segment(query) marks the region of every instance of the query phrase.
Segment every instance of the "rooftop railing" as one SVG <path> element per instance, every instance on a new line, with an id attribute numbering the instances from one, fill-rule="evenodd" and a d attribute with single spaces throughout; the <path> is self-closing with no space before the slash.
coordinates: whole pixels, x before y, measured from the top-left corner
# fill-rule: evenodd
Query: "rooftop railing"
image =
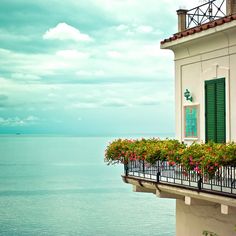
<path id="1" fill-rule="evenodd" d="M 137 177 L 145 180 L 154 181 L 152 182 L 167 184 L 182 187 L 189 188 L 193 190 L 206 192 L 233 197 L 236 198 L 236 166 L 226 166 L 218 167 L 217 170 L 212 173 L 204 174 L 200 174 L 195 171 L 191 170 L 187 171 L 180 165 L 171 165 L 166 161 L 157 161 L 155 165 L 151 165 L 143 161 L 138 160 L 134 161 L 129 161 L 128 164 L 124 165 L 125 176 Z"/>
<path id="2" fill-rule="evenodd" d="M 186 24 L 186 29 L 201 25 L 210 21 L 211 21 L 224 17 L 226 14 L 226 5 L 225 7 L 226 1 L 224 0 L 219 0 L 221 1 L 213 0 L 209 0 L 208 2 L 201 5 L 192 9 L 187 11 Z"/>

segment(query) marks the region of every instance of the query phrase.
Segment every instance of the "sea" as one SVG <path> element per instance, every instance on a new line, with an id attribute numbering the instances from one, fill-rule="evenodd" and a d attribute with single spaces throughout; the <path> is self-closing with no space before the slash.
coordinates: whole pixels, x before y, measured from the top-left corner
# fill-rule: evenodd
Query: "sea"
<path id="1" fill-rule="evenodd" d="M 67 137 L 13 135 L 11 136 L 0 136 L 0 236 L 7 236 L 82 236 L 175 236 L 175 200 L 161 199 L 150 193 L 133 193 L 131 185 L 122 182 L 123 166 L 119 165 L 108 166 L 104 161 L 104 151 L 109 142 L 116 138 L 110 137 Z"/>

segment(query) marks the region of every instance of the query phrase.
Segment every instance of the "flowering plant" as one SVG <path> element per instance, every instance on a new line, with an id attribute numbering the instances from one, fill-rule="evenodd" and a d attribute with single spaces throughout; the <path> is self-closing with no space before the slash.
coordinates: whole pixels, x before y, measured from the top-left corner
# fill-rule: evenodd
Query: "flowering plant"
<path id="1" fill-rule="evenodd" d="M 124 163 L 128 161 L 143 160 L 151 164 L 155 164 L 159 160 L 165 161 L 170 159 L 173 163 L 175 159 L 179 159 L 175 156 L 179 154 L 175 151 L 185 148 L 185 145 L 180 143 L 176 140 L 162 140 L 153 138 L 153 139 L 130 140 L 126 139 L 122 140 L 122 139 L 115 140 L 114 142 L 110 143 L 105 152 L 105 159 L 109 164 Z"/>
<path id="2" fill-rule="evenodd" d="M 183 144 L 176 140 L 168 140 L 170 139 L 162 140 L 154 138 L 152 139 L 143 139 L 139 140 L 119 139 L 109 144 L 106 150 L 105 155 L 105 160 L 108 164 L 125 163 L 129 161 L 143 160 L 149 164 L 153 165 L 159 160 L 164 161 L 168 161 L 170 165 L 180 165 L 187 171 L 193 171 L 199 174 L 204 175 L 213 176 L 218 169 L 222 166 L 232 165 L 236 165 L 236 144 L 232 142 L 227 144 L 219 144 L 210 142 L 206 144 L 200 143 L 202 144 L 194 143 L 189 146 Z"/>

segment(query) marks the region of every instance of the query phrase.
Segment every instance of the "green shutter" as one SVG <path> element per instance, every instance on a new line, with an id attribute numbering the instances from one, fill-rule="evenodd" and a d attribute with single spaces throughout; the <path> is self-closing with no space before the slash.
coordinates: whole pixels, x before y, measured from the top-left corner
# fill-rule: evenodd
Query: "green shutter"
<path id="1" fill-rule="evenodd" d="M 217 131 L 216 142 L 220 143 L 224 143 L 226 140 L 226 127 L 225 121 L 226 123 L 225 116 L 225 81 L 221 79 L 216 83 L 216 117 L 217 117 L 216 121 Z"/>
<path id="2" fill-rule="evenodd" d="M 211 83 L 207 84 L 206 82 L 206 141 L 215 141 L 216 139 L 216 128 L 215 130 L 216 125 L 215 112 L 216 114 L 215 99 L 215 84 Z"/>
<path id="3" fill-rule="evenodd" d="M 219 79 L 207 81 L 205 83 L 205 103 L 206 111 L 205 109 L 206 117 L 206 142 L 211 141 L 217 142 L 220 143 L 225 142 L 226 138 L 225 139 L 226 135 L 225 112 L 225 79 L 223 78 L 224 79 Z"/>

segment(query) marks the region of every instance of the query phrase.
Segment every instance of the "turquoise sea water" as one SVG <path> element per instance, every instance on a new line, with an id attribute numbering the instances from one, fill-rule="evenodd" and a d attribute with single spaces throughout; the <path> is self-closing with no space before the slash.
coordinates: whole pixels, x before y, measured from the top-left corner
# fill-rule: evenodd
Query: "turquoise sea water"
<path id="1" fill-rule="evenodd" d="M 0 137 L 0 235 L 8 236 L 21 235 L 33 236 L 42 235 L 46 236 L 67 235 L 92 236 L 171 236 L 175 235 L 175 200 L 159 199 L 152 194 L 133 193 L 131 185 L 123 183 L 120 176 L 123 170 L 123 166 L 107 166 L 103 160 L 105 147 L 112 138 L 90 138 L 68 137 L 35 137 L 14 136 L 10 137 Z"/>

